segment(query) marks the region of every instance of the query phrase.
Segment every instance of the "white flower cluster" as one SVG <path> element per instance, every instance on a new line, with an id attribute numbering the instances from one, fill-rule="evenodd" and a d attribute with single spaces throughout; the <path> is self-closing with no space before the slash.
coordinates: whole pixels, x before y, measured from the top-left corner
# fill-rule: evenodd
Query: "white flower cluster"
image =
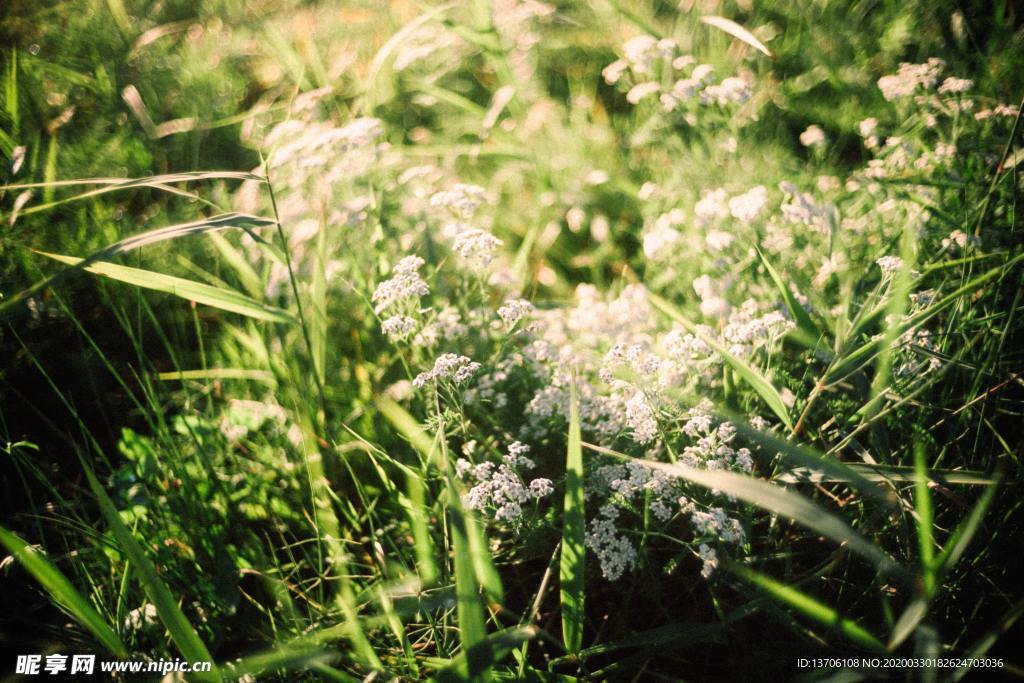
<path id="1" fill-rule="evenodd" d="M 446 353 L 437 358 L 431 370 L 419 373 L 413 381 L 414 388 L 424 388 L 429 382 L 450 379 L 459 384 L 466 382 L 480 369 L 481 365 L 467 357 L 450 353 Z"/>
<path id="2" fill-rule="evenodd" d="M 553 493 L 553 483 L 547 478 L 534 478 L 526 485 L 519 471 L 533 468 L 536 464 L 525 455 L 531 450 L 528 445 L 516 441 L 511 443 L 500 464 L 487 461 L 473 465 L 463 458 L 457 461 L 456 470 L 459 477 L 474 484 L 465 499 L 468 508 L 483 511 L 492 511 L 495 520 L 508 523 L 518 522 L 522 516 L 522 505 L 531 500 L 538 500 Z"/>
<path id="3" fill-rule="evenodd" d="M 602 76 L 609 85 L 623 84 L 628 88 L 626 94 L 627 101 L 634 105 L 657 94 L 663 111 L 671 113 L 687 102 L 696 102 L 702 105 L 718 105 L 741 104 L 751 97 L 751 86 L 743 79 L 735 76 L 726 78 L 719 84 L 715 84 L 713 66 L 706 64 L 698 64 L 693 56 L 680 54 L 677 42 L 669 37 L 660 40 L 648 35 L 641 35 L 628 40 L 622 47 L 624 57 L 613 62 L 603 69 Z M 663 75 L 668 75 L 673 83 L 665 88 L 661 81 Z M 692 125 L 697 121 L 691 112 L 686 119 Z"/>
<path id="4" fill-rule="evenodd" d="M 522 299 L 508 299 L 497 311 L 498 315 L 502 320 L 507 328 L 511 329 L 517 323 L 521 320 L 531 315 L 534 309 L 533 305 L 529 301 Z"/>
<path id="5" fill-rule="evenodd" d="M 944 61 L 938 58 L 929 58 L 926 63 L 919 64 L 901 63 L 898 73 L 884 76 L 878 80 L 877 84 L 886 100 L 893 100 L 915 94 L 920 89 L 930 89 L 934 87 L 945 67 Z"/>
<path id="6" fill-rule="evenodd" d="M 903 261 L 900 257 L 889 255 L 876 259 L 876 263 L 882 271 L 883 275 L 890 276 L 899 271 L 903 266 Z"/>
<path id="7" fill-rule="evenodd" d="M 631 541 L 621 533 L 616 523 L 619 515 L 619 508 L 611 504 L 605 504 L 600 508 L 598 516 L 591 520 L 586 536 L 586 545 L 598 558 L 604 577 L 611 582 L 617 580 L 628 570 L 632 570 L 636 564 L 636 550 Z"/>
<path id="8" fill-rule="evenodd" d="M 705 401 L 690 410 L 688 414 L 689 418 L 683 427 L 683 432 L 695 440 L 694 444 L 686 447 L 681 454 L 680 461 L 687 466 L 711 470 L 734 470 L 749 474 L 753 469 L 752 453 L 746 448 L 733 449 L 732 443 L 736 434 L 735 426 L 729 422 L 722 422 L 716 426 L 710 403 Z"/>
<path id="9" fill-rule="evenodd" d="M 826 143 L 826 138 L 824 130 L 819 125 L 811 125 L 801 133 L 799 137 L 799 141 L 804 147 L 813 148 L 817 148 L 824 147 Z"/>
<path id="10" fill-rule="evenodd" d="M 453 244 L 453 250 L 457 253 L 473 267 L 480 269 L 485 268 L 492 262 L 498 249 L 503 242 L 487 231 L 476 228 L 470 228 L 459 233 L 455 238 Z"/>
<path id="11" fill-rule="evenodd" d="M 375 313 L 378 315 L 402 302 L 429 294 L 429 287 L 419 274 L 418 269 L 425 263 L 423 259 L 417 256 L 406 256 L 395 265 L 392 272 L 392 278 L 379 284 L 372 296 L 372 301 L 375 305 Z"/>

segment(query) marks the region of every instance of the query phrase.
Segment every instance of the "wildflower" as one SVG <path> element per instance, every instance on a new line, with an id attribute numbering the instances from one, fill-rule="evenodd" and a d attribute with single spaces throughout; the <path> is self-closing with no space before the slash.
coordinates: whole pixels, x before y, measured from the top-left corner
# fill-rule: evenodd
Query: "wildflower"
<path id="1" fill-rule="evenodd" d="M 725 79 L 718 85 L 708 85 L 700 94 L 701 102 L 705 104 L 717 104 L 721 106 L 728 104 L 742 104 L 749 100 L 752 94 L 750 85 L 740 77 L 730 77 Z"/>
<path id="2" fill-rule="evenodd" d="M 423 388 L 428 382 L 448 379 L 452 379 L 455 383 L 460 384 L 471 378 L 481 367 L 480 363 L 476 362 L 465 356 L 461 356 L 451 353 L 446 353 L 436 359 L 433 368 L 429 371 L 420 373 L 413 381 L 413 385 L 417 388 Z"/>
<path id="3" fill-rule="evenodd" d="M 713 219 L 725 217 L 729 214 L 728 195 L 724 189 L 720 188 L 712 191 L 705 192 L 700 200 L 694 205 L 694 212 L 698 227 L 703 227 L 710 223 Z"/>
<path id="4" fill-rule="evenodd" d="M 658 424 L 653 412 L 648 404 L 642 391 L 636 391 L 626 404 L 626 422 L 633 431 L 633 440 L 640 444 L 645 444 L 654 440 L 658 432 Z"/>
<path id="5" fill-rule="evenodd" d="M 824 131 L 819 125 L 811 125 L 800 134 L 799 140 L 804 147 L 813 148 L 825 147 L 826 139 Z"/>
<path id="6" fill-rule="evenodd" d="M 957 94 L 966 92 L 972 88 L 974 84 L 973 80 L 961 78 L 947 77 L 938 88 L 938 94 Z"/>
<path id="7" fill-rule="evenodd" d="M 499 316 L 508 328 L 511 328 L 521 319 L 528 316 L 533 312 L 534 308 L 530 302 L 523 299 L 509 299 L 499 308 L 497 312 Z"/>
<path id="8" fill-rule="evenodd" d="M 379 284 L 372 296 L 372 300 L 375 304 L 375 313 L 379 315 L 383 312 L 401 301 L 420 297 L 429 294 L 429 288 L 426 282 L 419 276 L 418 269 L 425 263 L 423 259 L 417 256 L 406 256 L 394 268 L 392 272 L 393 277 Z"/>
<path id="9" fill-rule="evenodd" d="M 634 86 L 627 92 L 626 99 L 632 104 L 637 104 L 642 100 L 660 90 L 660 85 L 655 82 L 643 82 Z"/>
<path id="10" fill-rule="evenodd" d="M 636 551 L 629 539 L 619 534 L 616 522 L 619 512 L 615 505 L 606 504 L 600 508 L 598 516 L 591 521 L 586 537 L 586 545 L 597 555 L 604 577 L 610 581 L 614 581 L 620 578 L 627 569 L 632 569 L 636 562 Z"/>
<path id="11" fill-rule="evenodd" d="M 904 262 L 900 257 L 888 255 L 890 256 L 883 256 L 875 261 L 882 271 L 884 275 L 891 275 L 900 270 L 903 266 Z"/>
<path id="12" fill-rule="evenodd" d="M 472 228 L 462 232 L 456 236 L 453 245 L 453 250 L 473 265 L 482 268 L 487 266 L 494 260 L 497 249 L 504 243 L 486 230 Z"/>
<path id="13" fill-rule="evenodd" d="M 897 74 L 884 76 L 878 80 L 877 84 L 886 100 L 892 100 L 911 95 L 919 88 L 928 89 L 933 87 L 945 65 L 943 60 L 936 58 L 930 58 L 926 63 L 918 64 L 902 63 L 899 68 Z"/>
<path id="14" fill-rule="evenodd" d="M 767 190 L 763 185 L 759 185 L 752 188 L 745 193 L 734 197 L 729 200 L 728 204 L 731 215 L 738 220 L 745 223 L 749 223 L 756 219 L 762 212 L 767 203 Z"/>
<path id="15" fill-rule="evenodd" d="M 485 190 L 480 186 L 469 184 L 457 183 L 448 190 L 435 193 L 430 200 L 431 206 L 446 208 L 458 217 L 465 219 L 472 217 L 484 200 Z"/>
<path id="16" fill-rule="evenodd" d="M 382 330 L 390 339 L 401 339 L 408 335 L 416 327 L 416 321 L 411 317 L 402 315 L 398 315 L 385 319 L 382 323 Z"/>
<path id="17" fill-rule="evenodd" d="M 699 555 L 702 562 L 701 576 L 707 580 L 717 568 L 719 563 L 715 549 L 711 548 L 706 544 L 699 545 Z"/>

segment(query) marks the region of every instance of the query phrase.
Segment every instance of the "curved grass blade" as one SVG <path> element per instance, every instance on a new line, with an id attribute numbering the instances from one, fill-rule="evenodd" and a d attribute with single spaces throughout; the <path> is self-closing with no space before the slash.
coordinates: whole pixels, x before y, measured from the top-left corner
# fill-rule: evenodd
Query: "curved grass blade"
<path id="1" fill-rule="evenodd" d="M 724 492 L 768 511 L 784 516 L 841 544 L 873 563 L 879 571 L 890 574 L 905 581 L 911 578 L 909 572 L 885 552 L 873 544 L 839 518 L 800 494 L 753 477 L 727 471 L 711 471 L 692 468 L 679 463 L 671 464 L 642 459 L 643 464 L 712 490 Z M 586 447 L 592 450 L 624 459 L 636 459 L 617 451 L 584 442 Z"/>
<path id="2" fill-rule="evenodd" d="M 36 581 L 44 588 L 54 601 L 63 607 L 109 651 L 120 657 L 127 657 L 128 649 L 100 615 L 78 591 L 68 579 L 41 553 L 36 551 L 25 541 L 0 525 L 0 544 L 6 547 Z"/>
<path id="3" fill-rule="evenodd" d="M 857 463 L 844 463 L 842 467 L 855 473 L 858 479 L 873 482 L 913 482 L 915 478 L 913 467 L 879 464 Z M 801 467 L 788 470 L 774 477 L 772 481 L 784 483 L 799 483 L 803 482 L 820 483 L 849 482 L 850 478 L 838 472 L 829 473 L 814 467 Z M 929 480 L 945 485 L 952 484 L 994 486 L 999 480 L 988 476 L 981 472 L 961 470 L 933 470 L 928 471 Z"/>
<path id="4" fill-rule="evenodd" d="M 779 393 L 761 373 L 744 361 L 731 354 L 722 344 L 700 333 L 696 326 L 690 321 L 673 305 L 659 296 L 649 293 L 647 298 L 655 307 L 683 326 L 691 333 L 699 338 L 718 353 L 729 366 L 733 368 L 737 375 L 750 385 L 754 390 L 791 432 L 793 428 L 792 420 L 784 403 Z"/>
<path id="5" fill-rule="evenodd" d="M 574 375 L 570 388 L 570 412 L 567 450 L 563 526 L 560 567 L 560 593 L 563 640 L 567 651 L 574 654 L 581 649 L 584 621 L 584 583 L 585 527 L 582 451 L 578 400 Z"/>
<path id="6" fill-rule="evenodd" d="M 127 556 L 149 599 L 155 607 L 159 617 L 167 629 L 173 641 L 184 658 L 194 661 L 213 661 L 207 648 L 178 605 L 168 586 L 162 581 L 142 547 L 122 520 L 117 510 L 87 463 L 82 460 L 83 469 L 103 515 L 114 533 L 121 551 Z M 209 674 L 195 674 L 197 678 L 219 681 L 222 677 L 215 665 Z"/>
<path id="7" fill-rule="evenodd" d="M 960 560 L 980 526 L 983 519 L 994 499 L 1000 480 L 998 475 L 967 517 L 959 524 L 947 541 L 942 551 L 935 559 L 936 579 L 940 581 Z M 930 472 L 934 475 L 935 471 Z"/>
<path id="8" fill-rule="evenodd" d="M 789 606 L 810 619 L 818 622 L 841 634 L 854 643 L 868 650 L 879 652 L 886 652 L 886 646 L 855 621 L 842 617 L 834 608 L 788 585 L 735 563 L 727 563 L 725 568 L 763 591 L 776 600 Z"/>
<path id="9" fill-rule="evenodd" d="M 196 221 L 168 226 L 149 231 L 120 240 L 91 254 L 83 259 L 78 259 L 72 267 L 61 271 L 35 284 L 11 297 L 0 305 L 0 315 L 36 293 L 55 284 L 71 273 L 86 269 L 93 264 L 109 260 L 121 254 L 152 244 L 191 235 L 234 228 L 246 230 L 276 224 L 273 220 L 256 216 L 232 212 Z"/>
<path id="10" fill-rule="evenodd" d="M 123 266 L 107 262 L 95 262 L 83 268 L 88 272 L 146 289 L 172 294 L 181 298 L 253 318 L 272 322 L 294 324 L 296 320 L 295 316 L 288 311 L 255 300 L 235 291 L 147 270 Z M 42 252 L 37 252 L 44 256 L 79 268 L 85 260 L 76 257 Z"/>
<path id="11" fill-rule="evenodd" d="M 786 285 L 781 276 L 760 249 L 755 246 L 755 249 L 767 271 L 783 298 L 785 304 L 797 326 L 798 335 L 796 337 L 798 341 L 811 348 L 816 347 L 823 334 L 797 299 L 790 287 Z"/>
<path id="12" fill-rule="evenodd" d="M 252 180 L 263 181 L 262 177 L 246 172 L 215 171 L 217 172 L 190 172 L 169 174 L 132 179 L 118 178 L 97 178 L 4 185 L 0 185 L 0 191 L 11 190 L 41 188 L 52 191 L 54 188 L 84 185 L 97 185 L 101 187 L 69 197 L 32 206 L 20 211 L 22 216 L 47 210 L 60 205 L 92 198 L 108 193 L 144 187 L 156 189 L 192 199 L 199 198 L 195 194 L 173 187 L 170 183 L 186 183 L 212 179 L 235 180 Z"/>
<path id="13" fill-rule="evenodd" d="M 719 29 L 745 43 L 753 47 L 769 57 L 774 57 L 769 49 L 749 31 L 730 19 L 719 16 L 710 15 L 700 17 L 701 22 Z"/>

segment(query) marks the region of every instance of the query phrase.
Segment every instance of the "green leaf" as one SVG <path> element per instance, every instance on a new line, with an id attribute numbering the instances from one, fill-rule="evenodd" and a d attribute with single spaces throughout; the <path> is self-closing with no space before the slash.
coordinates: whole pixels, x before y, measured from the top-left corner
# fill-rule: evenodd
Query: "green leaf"
<path id="1" fill-rule="evenodd" d="M 585 513 L 584 504 L 582 451 L 578 400 L 575 373 L 570 388 L 570 412 L 566 466 L 563 527 L 560 564 L 560 593 L 563 640 L 567 651 L 577 653 L 582 645 L 584 618 Z"/>
<path id="2" fill-rule="evenodd" d="M 810 619 L 816 621 L 841 634 L 851 641 L 866 649 L 878 652 L 886 652 L 885 645 L 855 621 L 842 617 L 834 608 L 800 591 L 795 587 L 787 585 L 735 563 L 726 563 L 727 569 L 762 590 L 771 597 L 789 606 Z"/>
<path id="3" fill-rule="evenodd" d="M 220 288 L 186 279 L 137 268 L 122 266 L 106 262 L 95 262 L 84 267 L 86 271 L 139 287 L 166 293 L 188 300 L 261 320 L 282 323 L 296 323 L 296 317 L 288 311 L 252 299 L 234 290 Z M 85 260 L 76 257 L 39 252 L 46 257 L 75 266 L 80 265 Z"/>
<path id="4" fill-rule="evenodd" d="M 992 503 L 998 488 L 999 479 L 997 476 L 990 486 L 966 518 L 958 525 L 935 560 L 937 580 L 949 573 L 961 558 L 978 530 L 984 517 Z M 930 473 L 934 476 L 936 472 L 934 470 Z"/>
<path id="5" fill-rule="evenodd" d="M 761 373 L 744 361 L 734 356 L 719 342 L 704 335 L 698 330 L 697 326 L 690 321 L 673 305 L 661 297 L 648 293 L 648 299 L 655 307 L 683 326 L 702 341 L 716 351 L 738 376 L 751 386 L 788 429 L 792 430 L 793 424 L 787 409 L 779 393 Z"/>
<path id="6" fill-rule="evenodd" d="M 0 541 L 47 592 L 53 600 L 64 608 L 110 652 L 120 657 L 127 657 L 128 649 L 105 621 L 71 583 L 46 557 L 43 553 L 35 550 L 25 541 L 0 525 Z"/>

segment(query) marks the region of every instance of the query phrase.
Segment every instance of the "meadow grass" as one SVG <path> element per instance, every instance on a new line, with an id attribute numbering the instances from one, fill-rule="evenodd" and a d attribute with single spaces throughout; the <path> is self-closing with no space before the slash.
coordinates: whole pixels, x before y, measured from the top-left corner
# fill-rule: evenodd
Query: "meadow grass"
<path id="1" fill-rule="evenodd" d="M 1019 584 L 1022 254 L 1018 212 L 1023 44 L 1014 4 L 620 2 L 351 3 L 141 3 L 112 1 L 5 9 L 0 148 L 10 163 L 0 194 L 0 317 L 4 515 L 0 528 L 6 607 L 0 634 L 12 653 L 96 652 L 114 658 L 211 660 L 216 680 L 765 680 L 833 676 L 842 666 L 797 667 L 798 658 L 947 658 L 951 667 L 907 667 L 906 678 L 958 680 L 998 663 L 1001 675 L 1022 675 L 1013 647 L 1024 605 Z"/>

